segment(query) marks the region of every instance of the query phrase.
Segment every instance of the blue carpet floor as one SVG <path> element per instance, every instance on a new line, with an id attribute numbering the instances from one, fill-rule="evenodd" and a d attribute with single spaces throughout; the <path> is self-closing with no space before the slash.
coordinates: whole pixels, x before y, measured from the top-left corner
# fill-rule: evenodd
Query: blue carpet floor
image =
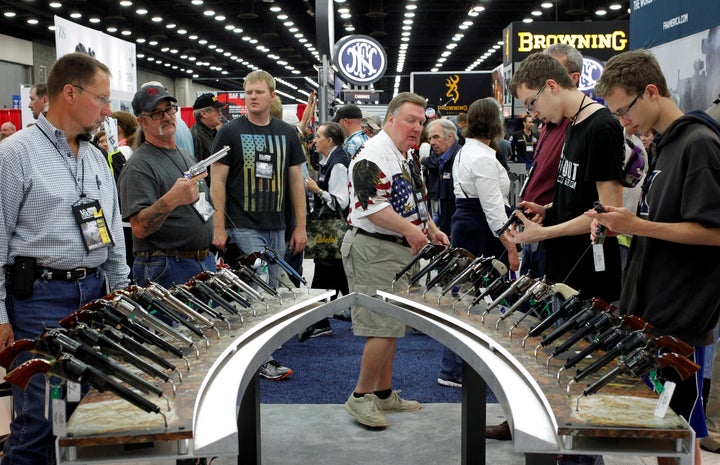
<path id="1" fill-rule="evenodd" d="M 284 365 L 293 369 L 293 375 L 283 381 L 273 382 L 261 379 L 261 402 L 277 404 L 343 404 L 355 386 L 365 338 L 353 336 L 350 327 L 350 322 L 335 319 L 331 319 L 332 335 L 309 339 L 300 344 L 295 337 L 285 343 L 281 350 L 275 352 L 274 357 Z M 454 403 L 461 401 L 461 389 L 439 386 L 437 380 L 443 348 L 441 344 L 426 335 L 413 331 L 404 338 L 399 339 L 393 374 L 393 388 L 402 390 L 402 397 L 426 403 Z M 488 402 L 498 402 L 489 391 Z"/>

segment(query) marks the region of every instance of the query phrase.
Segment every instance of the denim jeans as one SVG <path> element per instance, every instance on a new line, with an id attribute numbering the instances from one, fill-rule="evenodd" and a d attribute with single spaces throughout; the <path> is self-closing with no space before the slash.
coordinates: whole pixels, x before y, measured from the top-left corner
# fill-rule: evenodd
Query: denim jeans
<path id="1" fill-rule="evenodd" d="M 216 272 L 216 267 L 213 255 L 209 255 L 200 261 L 194 259 L 188 258 L 157 256 L 158 257 L 142 257 L 136 256 L 133 265 L 132 270 L 135 282 L 138 286 L 145 287 L 151 281 L 164 287 L 169 288 L 176 284 L 183 284 L 196 275 L 204 271 Z"/>
<path id="2" fill-rule="evenodd" d="M 444 347 L 441 363 L 439 377 L 443 379 L 462 383 L 463 365 L 463 359 L 446 347 Z"/>
<path id="3" fill-rule="evenodd" d="M 81 280 L 75 281 L 45 280 L 37 279 L 34 284 L 33 295 L 25 300 L 8 295 L 7 304 L 9 318 L 13 328 L 15 339 L 34 339 L 43 332 L 44 327 L 53 328 L 58 327 L 58 321 L 67 316 L 89 301 L 105 296 L 104 276 L 102 270 Z M 10 435 L 5 444 L 2 465 L 25 465 L 54 464 L 54 441 L 51 422 L 45 418 L 45 377 L 35 375 L 24 391 L 14 386 L 12 387 L 14 416 L 10 426 Z M 24 352 L 15 360 L 13 367 L 32 358 L 32 354 Z M 58 378 L 51 378 L 52 384 L 59 384 Z M 72 409 L 69 404 L 67 410 L 69 415 Z"/>
<path id="4" fill-rule="evenodd" d="M 520 275 L 528 275 L 533 278 L 543 278 L 545 274 L 546 249 L 543 243 L 536 242 L 536 243 L 523 244 L 522 265 L 520 271 Z"/>
<path id="5" fill-rule="evenodd" d="M 278 254 L 278 256 L 283 257 L 286 249 L 284 237 L 284 230 L 258 230 L 247 228 L 234 228 L 226 230 L 230 239 L 239 246 L 242 251 L 247 254 L 254 252 L 263 252 L 266 245 Z M 268 284 L 274 288 L 278 288 L 280 269 L 279 265 L 268 263 L 268 267 L 269 279 Z"/>

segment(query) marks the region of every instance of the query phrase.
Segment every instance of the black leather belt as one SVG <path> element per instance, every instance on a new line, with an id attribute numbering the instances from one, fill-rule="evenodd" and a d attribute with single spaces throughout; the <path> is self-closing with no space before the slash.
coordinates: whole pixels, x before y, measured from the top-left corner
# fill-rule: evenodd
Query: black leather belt
<path id="1" fill-rule="evenodd" d="M 141 251 L 136 252 L 135 255 L 141 257 L 175 257 L 202 260 L 208 256 L 210 250 L 206 249 L 191 250 L 179 249 L 174 249 L 168 250 L 160 249 Z"/>
<path id="2" fill-rule="evenodd" d="M 386 234 L 380 233 L 375 233 L 369 232 L 360 228 L 355 228 L 357 234 L 363 235 L 390 242 L 398 244 L 407 247 L 411 247 L 405 238 L 405 237 Z"/>
<path id="3" fill-rule="evenodd" d="M 61 270 L 44 267 L 36 267 L 36 278 L 40 279 L 73 281 L 74 280 L 83 280 L 88 276 L 96 273 L 99 268 L 78 268 L 70 270 Z"/>

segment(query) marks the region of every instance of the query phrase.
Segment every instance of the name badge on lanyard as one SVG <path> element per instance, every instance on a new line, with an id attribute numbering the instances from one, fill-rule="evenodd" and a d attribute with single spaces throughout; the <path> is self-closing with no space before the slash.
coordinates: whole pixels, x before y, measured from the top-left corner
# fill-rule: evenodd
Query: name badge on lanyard
<path id="1" fill-rule="evenodd" d="M 98 200 L 81 197 L 72 207 L 74 217 L 82 235 L 87 252 L 110 246 L 114 244 L 100 204 Z"/>
<path id="2" fill-rule="evenodd" d="M 265 179 L 272 179 L 274 174 L 273 154 L 265 152 L 256 151 L 256 157 L 255 161 L 256 165 L 255 172 L 255 177 Z"/>

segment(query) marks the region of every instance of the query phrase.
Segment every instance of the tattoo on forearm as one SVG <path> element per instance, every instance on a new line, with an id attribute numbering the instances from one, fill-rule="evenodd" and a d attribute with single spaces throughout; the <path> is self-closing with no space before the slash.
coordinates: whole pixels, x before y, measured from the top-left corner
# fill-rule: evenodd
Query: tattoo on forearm
<path id="1" fill-rule="evenodd" d="M 160 199 L 153 205 L 141 211 L 138 215 L 138 219 L 140 224 L 145 230 L 148 235 L 159 230 L 171 212 L 172 211 L 167 211 L 167 206 L 164 201 L 165 200 Z"/>

